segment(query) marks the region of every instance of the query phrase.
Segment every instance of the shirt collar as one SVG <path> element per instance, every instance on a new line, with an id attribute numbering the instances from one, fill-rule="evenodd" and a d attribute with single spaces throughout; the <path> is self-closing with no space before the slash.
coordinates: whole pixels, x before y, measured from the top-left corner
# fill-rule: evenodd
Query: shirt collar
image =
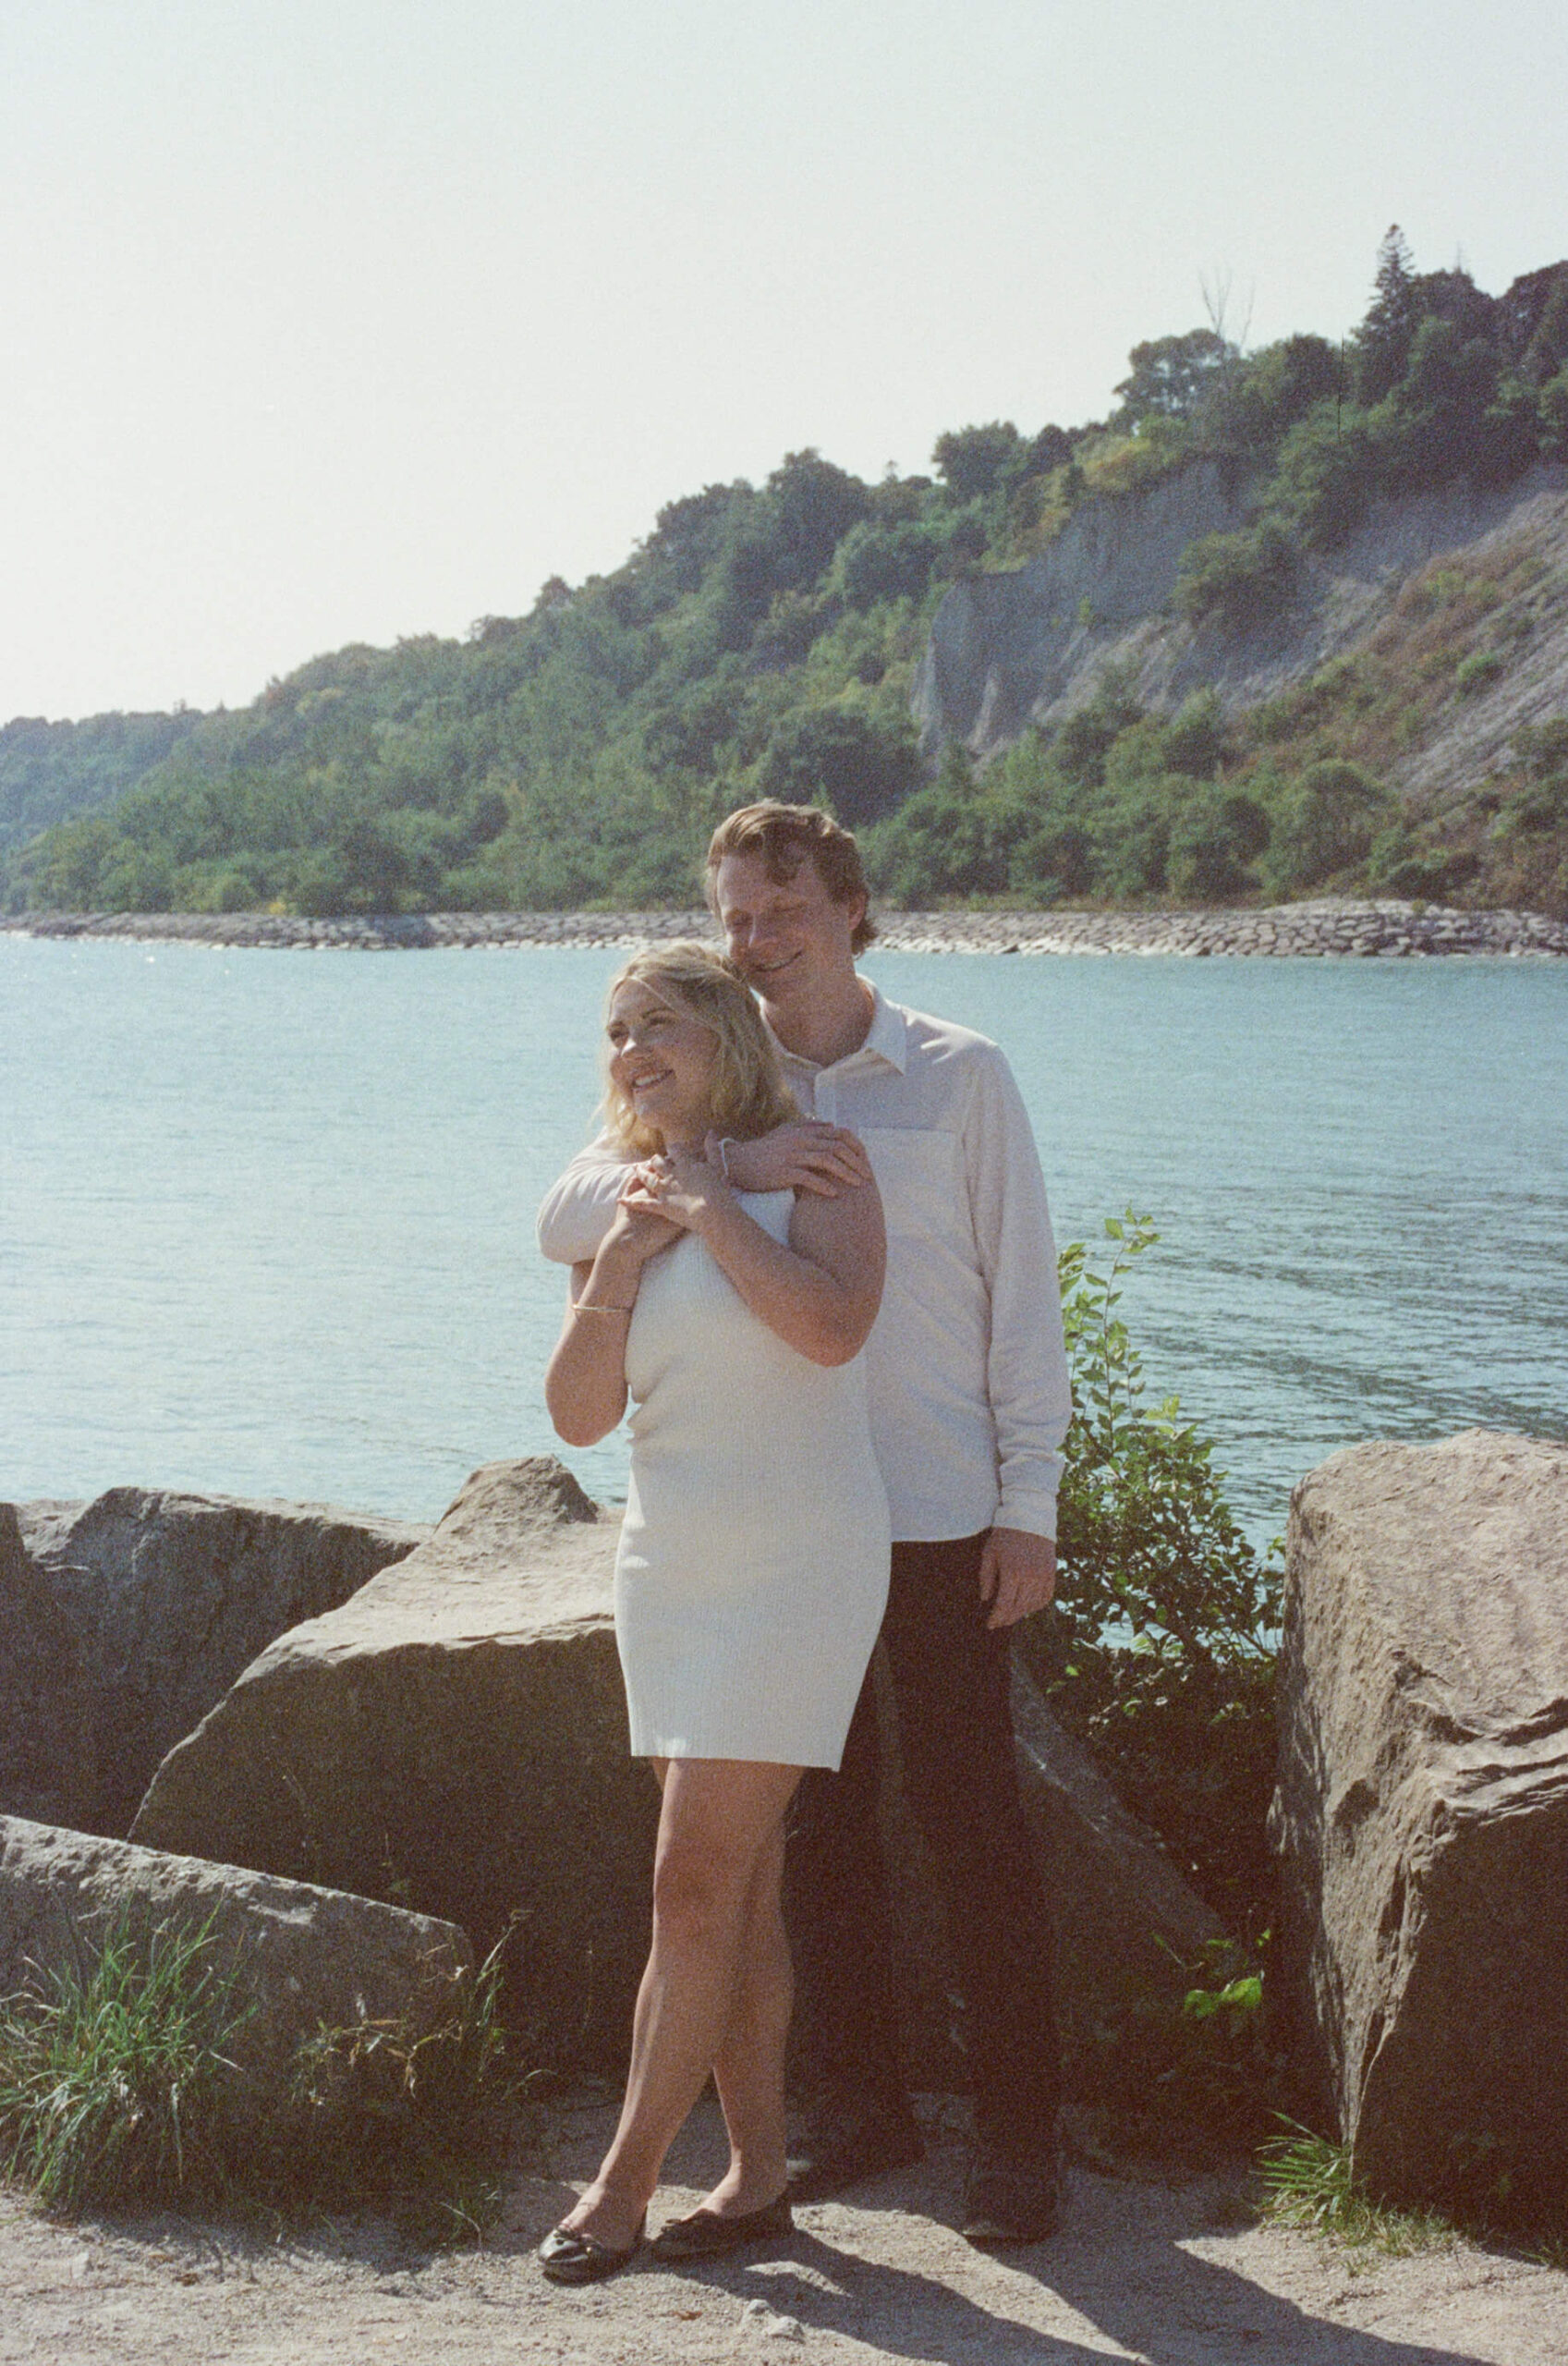
<path id="1" fill-rule="evenodd" d="M 879 1058 L 901 1074 L 906 1071 L 908 1053 L 906 1022 L 901 1008 L 886 1000 L 872 982 L 865 980 L 872 997 L 872 1018 L 865 1039 L 856 1050 L 830 1067 L 839 1070 L 869 1058 Z M 830 1071 L 779 1044 L 780 1055 L 786 1065 L 823 1074 Z"/>

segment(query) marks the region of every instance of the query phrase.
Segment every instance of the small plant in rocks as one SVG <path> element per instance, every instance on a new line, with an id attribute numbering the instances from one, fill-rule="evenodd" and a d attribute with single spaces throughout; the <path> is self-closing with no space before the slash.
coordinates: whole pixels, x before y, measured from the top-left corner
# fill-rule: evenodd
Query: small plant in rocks
<path id="1" fill-rule="evenodd" d="M 529 2121 L 529 2085 L 514 2075 L 498 2003 L 507 1931 L 476 1971 L 456 1974 L 448 2008 L 432 2025 L 416 2031 L 400 2019 L 366 2020 L 337 2028 L 322 2027 L 300 2048 L 294 2065 L 294 2100 L 321 2116 L 321 2138 L 304 2148 L 303 2174 L 313 2199 L 352 2199 L 385 2208 L 411 2233 L 481 2238 L 499 2212 L 505 2165 Z"/>

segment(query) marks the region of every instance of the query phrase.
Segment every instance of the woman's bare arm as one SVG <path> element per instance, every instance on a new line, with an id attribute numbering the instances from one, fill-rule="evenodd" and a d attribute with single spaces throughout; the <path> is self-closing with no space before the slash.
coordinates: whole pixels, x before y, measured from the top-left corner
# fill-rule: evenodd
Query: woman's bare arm
<path id="1" fill-rule="evenodd" d="M 638 1211 L 620 1209 L 594 1259 L 573 1264 L 565 1322 L 546 1372 L 545 1396 L 553 1424 L 565 1444 L 580 1447 L 593 1445 L 615 1428 L 624 1414 L 627 1393 L 625 1365 L 626 1335 L 646 1262 L 679 1237 L 680 1228 L 651 1210 Z"/>
<path id="2" fill-rule="evenodd" d="M 653 1209 L 699 1235 L 752 1311 L 785 1343 L 818 1365 L 833 1366 L 847 1362 L 866 1342 L 880 1305 L 885 1264 L 885 1237 L 880 1196 L 874 1179 L 842 1189 L 836 1198 L 796 1196 L 787 1246 L 777 1241 L 748 1214 L 717 1171 L 697 1158 L 679 1154 L 649 1163 L 627 1190 L 626 1205 Z"/>

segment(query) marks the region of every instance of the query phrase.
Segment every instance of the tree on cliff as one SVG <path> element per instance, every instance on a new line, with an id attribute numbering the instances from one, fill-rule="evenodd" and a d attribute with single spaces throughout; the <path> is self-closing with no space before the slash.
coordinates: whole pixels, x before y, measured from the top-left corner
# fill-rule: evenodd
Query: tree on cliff
<path id="1" fill-rule="evenodd" d="M 1129 353 L 1130 374 L 1113 389 L 1123 404 L 1116 423 L 1135 430 L 1151 417 L 1187 421 L 1195 418 L 1228 365 L 1237 358 L 1236 350 L 1210 326 L 1139 344 Z"/>

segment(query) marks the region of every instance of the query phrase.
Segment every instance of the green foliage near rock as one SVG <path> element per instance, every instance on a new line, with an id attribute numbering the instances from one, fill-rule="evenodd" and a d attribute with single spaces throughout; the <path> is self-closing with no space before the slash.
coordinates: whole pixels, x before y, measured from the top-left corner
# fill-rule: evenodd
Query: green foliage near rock
<path id="1" fill-rule="evenodd" d="M 1388 791 L 1359 767 L 1343 760 L 1330 760 L 1308 766 L 1281 798 L 1277 823 L 1271 833 L 1266 876 L 1271 890 L 1285 896 L 1313 890 L 1359 862 L 1367 853 L 1380 823 L 1390 815 L 1394 802 Z"/>
<path id="2" fill-rule="evenodd" d="M 1189 1985 L 1176 2009 L 1167 1995 L 1118 1990 L 1115 1967 L 1107 1967 L 1106 2057 L 1093 2081 L 1116 2147 L 1206 2156 L 1260 2139 L 1284 2090 L 1284 2067 L 1262 2005 L 1276 1882 L 1265 1828 L 1277 1754 L 1273 1689 L 1282 1577 L 1276 1559 L 1255 1553 L 1229 1508 L 1211 1443 L 1183 1419 L 1177 1399 L 1148 1403 L 1139 1356 L 1120 1309 L 1127 1274 L 1159 1239 L 1150 1219 L 1132 1212 L 1105 1221 L 1102 1259 L 1077 1242 L 1059 1261 L 1075 1408 L 1059 1500 L 1057 1603 L 1020 1629 L 1017 1645 L 1063 1725 L 1083 1743 L 1127 1806 L 1160 1835 L 1173 1860 L 1231 1933 L 1185 1967 Z"/>
<path id="3" fill-rule="evenodd" d="M 1178 1399 L 1147 1402 L 1140 1359 L 1120 1310 L 1126 1274 L 1159 1239 L 1150 1220 L 1131 1212 L 1105 1222 L 1105 1260 L 1073 1243 L 1059 1260 L 1075 1408 L 1058 1508 L 1059 1604 L 1028 1627 L 1020 1643 L 1063 1723 L 1082 1739 L 1130 1808 L 1161 1832 L 1176 1862 L 1238 1940 L 1257 1942 L 1272 1917 L 1273 1874 L 1264 1829 L 1276 1758 L 1273 1685 L 1282 1571 L 1253 1550 L 1229 1506 L 1211 1443 L 1182 1418 Z"/>
<path id="4" fill-rule="evenodd" d="M 1538 457 L 1568 458 L 1568 263 L 1528 274 L 1494 299 L 1459 270 L 1421 274 L 1396 230 L 1380 250 L 1368 314 L 1344 348 L 1302 334 L 1244 355 L 1213 325 L 1136 345 L 1111 417 L 1073 428 L 971 422 L 936 439 L 931 474 L 864 482 L 811 449 L 789 454 L 761 484 L 717 482 L 667 505 L 622 567 L 575 588 L 552 577 L 527 616 L 480 617 L 462 641 L 419 636 L 383 651 L 355 645 L 310 662 L 237 713 L 13 722 L 0 730 L 0 900 L 12 909 L 354 912 L 687 903 L 707 832 L 723 810 L 763 793 L 823 801 L 869 836 L 879 888 L 900 898 L 1222 900 L 1416 879 L 1568 909 L 1568 847 L 1512 778 L 1496 785 L 1496 835 L 1391 812 L 1333 831 L 1313 820 L 1308 769 L 1339 761 L 1380 782 L 1432 711 L 1427 676 L 1368 733 L 1331 666 L 1312 688 L 1332 728 L 1244 719 L 1201 751 L 1182 742 L 1178 718 L 1144 716 L 1127 683 L 1105 680 L 1049 741 L 1030 733 L 978 783 L 932 778 L 910 724 L 910 693 L 932 613 L 948 585 L 1028 559 L 1086 503 L 1136 496 L 1197 458 L 1218 460 L 1246 493 L 1248 523 L 1191 545 L 1173 603 L 1201 638 L 1265 629 L 1289 609 L 1311 555 L 1331 548 L 1381 495 L 1509 480 Z M 1432 629 L 1448 640 L 1442 697 L 1479 700 L 1507 673 L 1509 649 L 1475 643 L 1475 616 L 1453 603 Z"/>

